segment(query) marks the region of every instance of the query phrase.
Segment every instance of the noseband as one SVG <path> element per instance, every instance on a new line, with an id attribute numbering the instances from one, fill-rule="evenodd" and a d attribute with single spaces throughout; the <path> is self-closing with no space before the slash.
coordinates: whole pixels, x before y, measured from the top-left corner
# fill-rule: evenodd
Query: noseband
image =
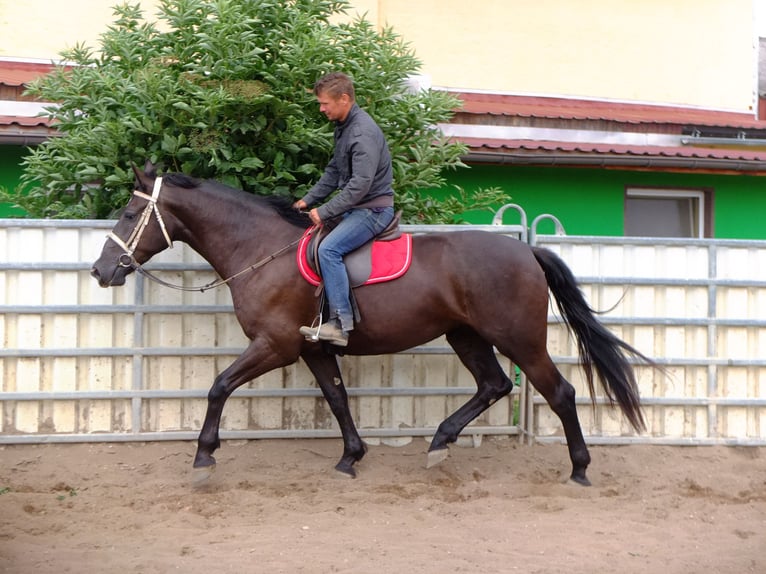
<path id="1" fill-rule="evenodd" d="M 133 254 L 137 248 L 143 233 L 151 218 L 153 212 L 169 248 L 173 246 L 157 204 L 162 184 L 162 177 L 157 177 L 154 183 L 152 195 L 150 196 L 138 190 L 134 190 L 133 195 L 147 200 L 148 202 L 143 211 L 137 224 L 126 241 L 124 241 L 115 234 L 113 230 L 108 233 L 107 237 L 113 241 L 125 251 L 119 258 L 118 265 L 122 267 L 141 267 L 136 261 Z"/>

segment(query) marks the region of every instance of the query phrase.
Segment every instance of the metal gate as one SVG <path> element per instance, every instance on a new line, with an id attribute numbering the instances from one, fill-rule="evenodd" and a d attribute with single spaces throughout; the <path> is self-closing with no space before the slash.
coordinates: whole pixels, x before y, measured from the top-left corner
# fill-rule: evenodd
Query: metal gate
<path id="1" fill-rule="evenodd" d="M 134 275 L 122 289 L 100 289 L 87 273 L 113 221 L 15 221 L 0 221 L 0 329 L 3 337 L 0 403 L 0 443 L 166 440 L 196 438 L 204 415 L 207 391 L 213 379 L 248 344 L 234 318 L 227 289 L 202 294 L 170 291 Z M 589 442 L 687 444 L 766 444 L 766 320 L 766 242 L 638 239 L 539 235 L 538 223 L 551 219 L 558 234 L 564 231 L 552 215 L 535 219 L 528 232 L 525 213 L 515 205 L 501 210 L 491 226 L 470 226 L 514 236 L 557 250 L 575 272 L 594 308 L 615 308 L 601 318 L 608 327 L 667 367 L 669 378 L 640 367 L 637 371 L 651 430 L 636 437 L 601 397 L 593 410 L 584 389 L 574 347 L 559 319 L 551 312 L 549 333 L 551 354 L 567 378 L 577 387 L 584 430 Z M 440 421 L 475 392 L 474 382 L 442 339 L 430 344 L 388 357 L 344 357 L 341 362 L 355 419 L 365 440 L 395 443 L 432 434 Z M 335 437 L 340 433 L 308 371 L 301 363 L 260 377 L 237 391 L 227 403 L 221 438 Z M 558 420 L 518 373 L 518 385 L 510 396 L 494 405 L 465 431 L 463 440 L 474 444 L 487 434 L 513 435 L 543 441 L 563 441 Z M 209 265 L 183 246 L 156 257 L 151 268 L 169 282 L 202 285 L 214 278 Z M 467 226 L 405 226 L 409 232 L 446 231 Z M 503 211 L 516 210 L 520 224 L 503 225 Z M 512 374 L 515 368 L 504 358 L 504 365 Z"/>

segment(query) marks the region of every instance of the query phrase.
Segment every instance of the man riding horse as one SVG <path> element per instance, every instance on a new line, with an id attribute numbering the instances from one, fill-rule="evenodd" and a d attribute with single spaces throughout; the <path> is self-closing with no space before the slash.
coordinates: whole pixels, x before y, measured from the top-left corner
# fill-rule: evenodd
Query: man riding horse
<path id="1" fill-rule="evenodd" d="M 335 72 L 321 77 L 313 88 L 322 113 L 335 124 L 334 139 L 334 153 L 321 178 L 303 198 L 294 203 L 294 207 L 303 210 L 311 207 L 338 191 L 331 199 L 322 205 L 311 209 L 309 216 L 315 225 L 322 226 L 336 219 L 340 220 L 318 246 L 318 259 L 330 313 L 328 321 L 316 327 L 302 326 L 298 331 L 308 338 L 325 340 L 344 348 L 348 343 L 348 334 L 354 327 L 354 314 L 349 297 L 350 285 L 343 257 L 366 243 L 385 229 L 394 218 L 392 181 L 393 177 L 391 157 L 386 140 L 380 128 L 370 116 L 356 104 L 354 87 L 351 79 L 343 73 Z"/>

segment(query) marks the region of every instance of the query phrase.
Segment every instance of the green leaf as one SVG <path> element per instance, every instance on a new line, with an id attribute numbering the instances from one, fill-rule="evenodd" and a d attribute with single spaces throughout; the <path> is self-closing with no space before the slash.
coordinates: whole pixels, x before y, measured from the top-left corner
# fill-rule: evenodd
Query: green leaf
<path id="1" fill-rule="evenodd" d="M 251 169 L 261 169 L 265 165 L 263 161 L 256 157 L 247 157 L 240 162 L 243 167 Z"/>

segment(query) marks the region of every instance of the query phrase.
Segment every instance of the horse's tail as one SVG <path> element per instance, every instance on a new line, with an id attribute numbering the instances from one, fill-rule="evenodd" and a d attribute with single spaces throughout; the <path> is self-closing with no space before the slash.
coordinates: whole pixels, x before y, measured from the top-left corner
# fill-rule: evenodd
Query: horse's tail
<path id="1" fill-rule="evenodd" d="M 640 399 L 633 369 L 627 357 L 632 356 L 648 364 L 655 366 L 653 361 L 606 329 L 596 318 L 593 310 L 586 301 L 572 272 L 563 260 L 551 251 L 543 248 L 533 247 L 533 253 L 544 272 L 549 288 L 568 327 L 574 334 L 577 341 L 581 362 L 586 375 L 591 396 L 595 403 L 593 376 L 594 366 L 607 397 L 612 405 L 616 402 L 632 425 L 639 432 L 646 428 L 640 405 Z"/>

